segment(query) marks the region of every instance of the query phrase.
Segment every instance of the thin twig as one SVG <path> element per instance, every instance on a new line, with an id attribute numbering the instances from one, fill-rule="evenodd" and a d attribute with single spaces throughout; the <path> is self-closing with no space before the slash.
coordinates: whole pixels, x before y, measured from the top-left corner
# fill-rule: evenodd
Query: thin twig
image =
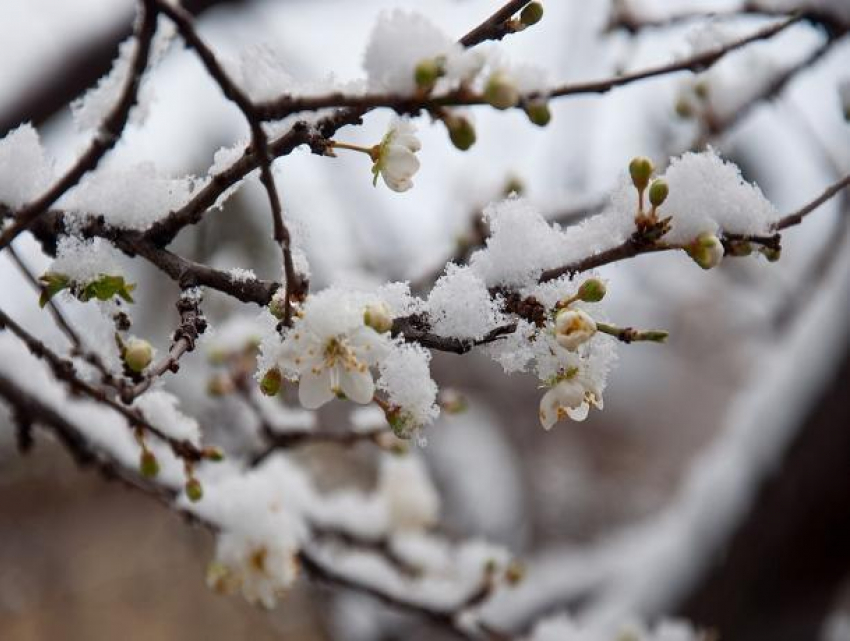
<path id="1" fill-rule="evenodd" d="M 511 0 L 480 24 L 461 37 L 459 43 L 462 47 L 470 48 L 487 41 L 497 41 L 514 32 L 510 21 L 512 17 L 529 4 L 530 0 Z"/>
<path id="2" fill-rule="evenodd" d="M 137 409 L 131 409 L 112 399 L 101 389 L 93 386 L 77 376 L 72 362 L 61 357 L 24 329 L 0 308 L 0 329 L 7 328 L 22 341 L 33 355 L 46 363 L 56 379 L 68 385 L 72 392 L 83 394 L 93 400 L 112 409 L 127 419 L 130 429 L 140 427 L 169 445 L 175 455 L 188 461 L 198 461 L 204 458 L 204 453 L 188 440 L 182 440 L 169 436 L 166 432 L 150 423 Z"/>
<path id="3" fill-rule="evenodd" d="M 207 322 L 200 309 L 200 298 L 189 296 L 181 296 L 177 302 L 177 308 L 180 315 L 180 324 L 174 334 L 168 355 L 158 363 L 152 367 L 135 386 L 122 391 L 121 399 L 125 404 L 130 404 L 139 396 L 149 389 L 154 380 L 162 376 L 169 371 L 176 373 L 179 368 L 179 360 L 186 353 L 194 350 L 197 339 L 206 330 Z"/>
<path id="4" fill-rule="evenodd" d="M 471 92 L 466 88 L 443 95 L 422 97 L 390 93 L 347 96 L 338 92 L 321 96 L 294 98 L 288 95 L 255 105 L 257 112 L 263 119 L 274 120 L 299 112 L 342 107 L 366 110 L 382 107 L 389 107 L 399 113 L 416 114 L 422 111 L 434 111 L 444 107 L 484 105 L 488 102 L 484 95 Z M 546 91 L 530 93 L 522 97 L 517 106 L 522 108 L 536 100 L 580 95 L 605 93 L 615 88 L 650 78 L 669 75 L 684 71 L 698 73 L 706 70 L 728 54 L 754 42 L 771 38 L 801 20 L 801 15 L 794 15 L 788 18 L 757 30 L 749 35 L 678 61 L 600 80 L 563 84 Z"/>

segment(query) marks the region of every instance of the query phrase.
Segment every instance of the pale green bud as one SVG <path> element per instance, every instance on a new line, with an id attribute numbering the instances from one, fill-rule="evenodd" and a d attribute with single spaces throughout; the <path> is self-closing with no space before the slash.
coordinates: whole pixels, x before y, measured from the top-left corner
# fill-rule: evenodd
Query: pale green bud
<path id="1" fill-rule="evenodd" d="M 133 372 L 140 373 L 151 364 L 153 356 L 153 349 L 149 342 L 142 339 L 132 338 L 125 345 L 123 359 L 127 367 Z"/>
<path id="2" fill-rule="evenodd" d="M 436 59 L 426 59 L 419 62 L 416 66 L 414 72 L 414 79 L 418 88 L 425 90 L 430 90 L 436 82 L 443 74 L 443 68 Z"/>
<path id="3" fill-rule="evenodd" d="M 503 73 L 497 72 L 490 76 L 484 91 L 484 99 L 491 105 L 497 109 L 504 110 L 514 107 L 519 103 L 520 98 L 520 94 L 514 81 Z"/>
<path id="4" fill-rule="evenodd" d="M 697 238 L 687 249 L 688 253 L 697 264 L 704 269 L 710 269 L 717 266 L 721 261 L 724 255 L 724 248 L 717 236 L 711 233 L 706 232 L 697 236 Z"/>
<path id="5" fill-rule="evenodd" d="M 159 474 L 160 468 L 158 461 L 154 454 L 148 450 L 143 449 L 140 456 L 140 473 L 147 478 L 154 478 Z"/>
<path id="6" fill-rule="evenodd" d="M 607 290 L 605 283 L 599 279 L 593 278 L 584 282 L 580 287 L 577 293 L 580 301 L 594 303 L 602 300 L 606 294 Z"/>
<path id="7" fill-rule="evenodd" d="M 653 163 L 649 158 L 643 157 L 636 157 L 629 163 L 629 172 L 634 186 L 639 190 L 645 189 L 649 183 L 650 178 L 654 169 Z"/>
<path id="8" fill-rule="evenodd" d="M 393 321 L 390 309 L 387 305 L 382 303 L 371 304 L 366 306 L 363 317 L 365 325 L 372 328 L 377 332 L 382 334 L 390 331 L 392 327 Z"/>
<path id="9" fill-rule="evenodd" d="M 453 145 L 458 149 L 462 151 L 468 150 L 476 141 L 476 131 L 469 119 L 464 116 L 450 115 L 444 121 L 449 133 L 450 139 Z"/>
<path id="10" fill-rule="evenodd" d="M 526 105 L 525 112 L 531 123 L 540 127 L 545 127 L 551 120 L 551 112 L 548 103 L 545 101 L 533 101 Z"/>
<path id="11" fill-rule="evenodd" d="M 527 5 L 522 11 L 520 15 L 520 20 L 523 25 L 527 27 L 538 23 L 543 18 L 544 8 L 541 2 L 534 1 Z"/>
<path id="12" fill-rule="evenodd" d="M 652 183 L 649 189 L 649 202 L 655 207 L 661 206 L 666 199 L 669 193 L 669 185 L 664 179 L 655 179 Z"/>
<path id="13" fill-rule="evenodd" d="M 281 388 L 283 379 L 282 375 L 279 369 L 274 367 L 267 370 L 260 382 L 260 388 L 263 394 L 269 396 L 273 396 L 277 395 Z"/>
<path id="14" fill-rule="evenodd" d="M 197 502 L 203 498 L 203 489 L 201 483 L 196 478 L 192 477 L 185 483 L 185 492 L 190 501 Z"/>

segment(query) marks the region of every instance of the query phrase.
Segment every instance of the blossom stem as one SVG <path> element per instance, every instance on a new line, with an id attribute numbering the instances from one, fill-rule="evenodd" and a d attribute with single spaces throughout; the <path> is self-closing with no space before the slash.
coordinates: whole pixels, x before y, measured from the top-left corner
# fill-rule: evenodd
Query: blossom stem
<path id="1" fill-rule="evenodd" d="M 661 343 L 665 342 L 669 335 L 668 331 L 660 330 L 637 330 L 629 327 L 623 328 L 597 321 L 596 325 L 597 331 L 610 335 L 625 343 L 629 343 L 641 341 Z"/>
<path id="2" fill-rule="evenodd" d="M 352 150 L 367 154 L 374 160 L 375 147 L 366 147 L 332 140 L 328 142 L 330 147 L 335 148 Z"/>

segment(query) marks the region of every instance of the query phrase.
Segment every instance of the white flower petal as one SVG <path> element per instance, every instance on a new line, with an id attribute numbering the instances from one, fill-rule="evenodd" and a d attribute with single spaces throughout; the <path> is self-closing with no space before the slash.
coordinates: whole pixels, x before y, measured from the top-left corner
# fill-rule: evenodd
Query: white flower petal
<path id="1" fill-rule="evenodd" d="M 316 409 L 333 399 L 335 395 L 332 389 L 331 373 L 328 368 L 323 368 L 317 375 L 311 370 L 301 375 L 299 386 L 299 401 L 304 408 L 309 409 Z"/>
<path id="2" fill-rule="evenodd" d="M 384 175 L 400 180 L 411 177 L 417 172 L 420 167 L 420 162 L 413 152 L 403 147 L 392 145 L 387 151 L 383 171 Z"/>
<path id="3" fill-rule="evenodd" d="M 372 401 L 374 393 L 374 382 L 371 374 L 368 370 L 362 371 L 355 369 L 348 370 L 344 369 L 340 369 L 339 374 L 339 380 L 341 389 L 350 400 L 360 404 L 366 404 Z"/>
<path id="4" fill-rule="evenodd" d="M 574 408 L 566 407 L 565 410 L 570 419 L 575 421 L 580 422 L 584 421 L 587 417 L 589 413 L 590 404 L 586 402 L 582 402 L 579 406 Z"/>

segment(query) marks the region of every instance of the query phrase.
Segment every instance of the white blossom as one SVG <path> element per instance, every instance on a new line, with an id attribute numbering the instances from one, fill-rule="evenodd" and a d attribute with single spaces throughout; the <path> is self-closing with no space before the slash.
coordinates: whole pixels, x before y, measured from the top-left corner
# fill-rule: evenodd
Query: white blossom
<path id="1" fill-rule="evenodd" d="M 566 417 L 580 422 L 586 419 L 591 405 L 602 410 L 603 402 L 601 392 L 596 386 L 576 374 L 561 380 L 545 393 L 540 402 L 539 417 L 544 429 L 549 430 L 557 422 Z"/>
<path id="2" fill-rule="evenodd" d="M 379 175 L 383 177 L 384 181 L 389 188 L 397 192 L 404 192 L 413 187 L 412 177 L 418 170 L 420 166 L 419 161 L 415 154 L 421 148 L 421 144 L 415 133 L 415 128 L 409 121 L 399 119 L 391 125 L 378 147 L 373 167 L 374 180 L 375 184 Z"/>
<path id="3" fill-rule="evenodd" d="M 582 344 L 591 339 L 598 329 L 592 317 L 582 310 L 564 309 L 557 313 L 555 324 L 555 336 L 559 345 L 571 351 L 575 350 Z"/>

